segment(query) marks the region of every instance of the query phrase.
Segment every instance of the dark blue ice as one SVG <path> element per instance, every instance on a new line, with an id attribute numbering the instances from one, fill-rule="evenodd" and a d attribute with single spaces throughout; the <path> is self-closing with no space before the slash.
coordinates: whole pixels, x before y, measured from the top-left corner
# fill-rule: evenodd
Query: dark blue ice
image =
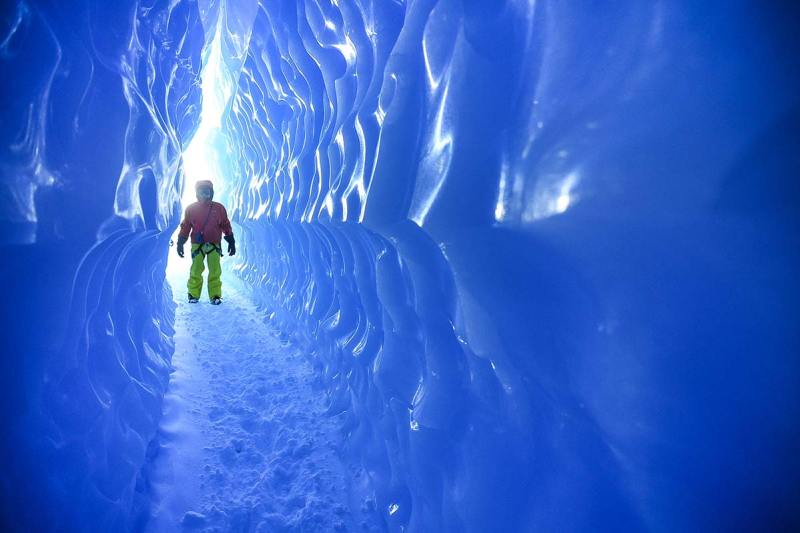
<path id="1" fill-rule="evenodd" d="M 73 0 L 11 0 L 0 5 L 0 267 L 3 345 L 0 367 L 0 519 L 3 531 L 140 531 L 152 496 L 147 474 L 170 380 L 176 305 L 165 272 L 182 206 L 196 179 L 210 177 L 236 225 L 238 255 L 224 260 L 267 324 L 312 363 L 327 410 L 341 431 L 343 460 L 366 473 L 380 527 L 390 532 L 673 531 L 800 530 L 800 82 L 798 10 L 787 2 L 563 2 L 552 0 Z M 237 526 L 243 531 L 302 530 L 289 519 L 273 521 L 254 512 Z"/>

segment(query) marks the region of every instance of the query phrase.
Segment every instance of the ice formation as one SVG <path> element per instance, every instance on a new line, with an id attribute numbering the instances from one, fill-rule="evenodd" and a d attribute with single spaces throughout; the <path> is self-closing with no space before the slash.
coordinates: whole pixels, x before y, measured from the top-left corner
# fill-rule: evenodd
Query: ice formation
<path id="1" fill-rule="evenodd" d="M 308 354 L 324 381 L 329 413 L 342 420 L 349 459 L 367 471 L 384 528 L 390 531 L 529 531 L 790 529 L 797 526 L 800 319 L 797 309 L 800 78 L 791 51 L 798 48 L 796 8 L 750 2 L 620 2 L 610 5 L 523 0 L 151 0 L 110 2 L 15 0 L 0 7 L 0 210 L 7 351 L 2 359 L 1 521 L 18 530 L 130 530 L 148 445 L 156 433 L 171 366 L 174 307 L 164 273 L 184 189 L 184 170 L 212 171 L 237 226 L 240 253 L 234 269 L 268 318 Z M 202 65 L 216 65 L 215 97 L 205 90 Z M 219 122 L 204 130 L 202 116 L 213 111 Z"/>

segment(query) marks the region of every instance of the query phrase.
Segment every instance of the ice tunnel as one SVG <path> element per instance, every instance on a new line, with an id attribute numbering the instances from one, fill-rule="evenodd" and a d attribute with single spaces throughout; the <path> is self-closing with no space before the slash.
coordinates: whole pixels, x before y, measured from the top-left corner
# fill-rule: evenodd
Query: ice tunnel
<path id="1" fill-rule="evenodd" d="M 372 530 L 398 532 L 702 531 L 800 531 L 800 260 L 800 83 L 798 9 L 789 2 L 728 1 L 570 2 L 551 0 L 9 0 L 0 5 L 0 207 L 5 350 L 0 358 L 0 525 L 3 531 L 147 531 L 147 469 L 171 385 L 177 313 L 189 304 L 165 276 L 175 233 L 196 179 L 212 178 L 235 226 L 238 254 L 223 261 L 261 319 L 250 328 L 271 328 L 313 368 L 317 390 L 340 439 L 338 457 L 361 472 L 377 519 Z M 215 531 L 335 531 L 346 526 L 300 520 L 314 503 L 299 497 L 293 514 L 277 521 L 256 491 L 241 519 Z M 232 350 L 249 336 L 229 337 L 219 350 Z M 288 467 L 265 462 L 265 480 Z M 185 517 L 173 531 L 203 528 Z"/>

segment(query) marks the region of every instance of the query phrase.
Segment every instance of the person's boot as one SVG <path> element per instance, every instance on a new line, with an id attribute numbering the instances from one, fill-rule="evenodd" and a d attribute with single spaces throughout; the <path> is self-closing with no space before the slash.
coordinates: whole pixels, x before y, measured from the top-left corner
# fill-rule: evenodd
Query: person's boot
<path id="1" fill-rule="evenodd" d="M 198 303 L 199 301 L 199 299 L 195 297 L 190 294 L 188 294 L 188 302 L 191 303 Z"/>
<path id="2" fill-rule="evenodd" d="M 216 296 L 211 299 L 211 304 L 214 305 L 219 305 L 223 302 L 222 301 L 221 297 L 217 296 Z"/>

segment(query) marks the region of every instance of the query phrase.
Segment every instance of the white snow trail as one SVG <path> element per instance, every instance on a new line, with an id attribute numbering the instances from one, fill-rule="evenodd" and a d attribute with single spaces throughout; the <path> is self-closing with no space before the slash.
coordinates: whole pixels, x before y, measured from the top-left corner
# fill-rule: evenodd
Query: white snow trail
<path id="1" fill-rule="evenodd" d="M 334 420 L 325 415 L 324 392 L 313 388 L 314 376 L 312 366 L 298 350 L 281 342 L 247 295 L 245 286 L 225 269 L 223 276 L 224 304 L 213 307 L 205 297 L 198 305 L 185 302 L 185 275 L 178 268 L 168 272 L 177 303 L 174 369 L 165 400 L 155 455 L 143 471 L 150 502 L 144 531 L 231 531 L 286 532 L 381 531 L 372 499 L 365 495 L 365 475 L 357 469 L 346 467 L 338 455 L 341 439 Z"/>

